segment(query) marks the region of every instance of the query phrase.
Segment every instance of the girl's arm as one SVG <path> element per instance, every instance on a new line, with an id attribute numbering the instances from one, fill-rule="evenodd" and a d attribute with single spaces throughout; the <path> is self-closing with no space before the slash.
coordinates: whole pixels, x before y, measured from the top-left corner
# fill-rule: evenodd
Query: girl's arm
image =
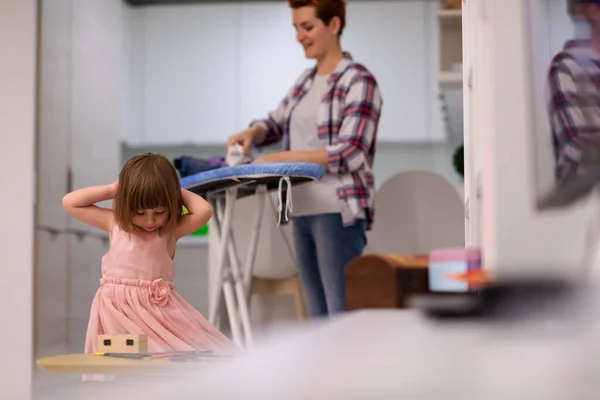
<path id="1" fill-rule="evenodd" d="M 118 185 L 118 181 L 110 185 L 94 186 L 73 191 L 63 197 L 63 206 L 67 212 L 75 218 L 87 224 L 108 232 L 112 229 L 114 222 L 114 215 L 112 210 L 98 207 L 93 204 L 103 201 L 113 199 L 117 191 Z"/>
<path id="2" fill-rule="evenodd" d="M 184 205 L 188 211 L 188 214 L 184 215 L 175 232 L 175 236 L 177 240 L 182 237 L 186 236 L 198 230 L 208 222 L 212 216 L 213 212 L 211 205 L 201 197 L 185 189 L 181 190 Z"/>

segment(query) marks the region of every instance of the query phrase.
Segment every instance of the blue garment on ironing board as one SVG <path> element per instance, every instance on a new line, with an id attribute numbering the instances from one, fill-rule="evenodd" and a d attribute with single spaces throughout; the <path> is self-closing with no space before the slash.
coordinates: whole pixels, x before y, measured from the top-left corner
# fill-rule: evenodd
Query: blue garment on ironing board
<path id="1" fill-rule="evenodd" d="M 229 167 L 223 156 L 213 156 L 207 160 L 199 159 L 189 156 L 183 156 L 174 160 L 174 167 L 178 170 L 181 177 L 185 177 L 197 174 L 206 171 L 224 167 Z M 244 164 L 253 162 L 251 157 L 245 157 Z"/>
<path id="2" fill-rule="evenodd" d="M 220 163 L 212 157 L 210 160 L 200 160 L 193 157 L 187 156 L 183 156 L 174 160 L 174 164 L 175 168 L 179 171 L 181 177 L 184 177 L 197 174 L 198 173 L 218 168 L 220 168 L 224 159 L 222 159 Z"/>

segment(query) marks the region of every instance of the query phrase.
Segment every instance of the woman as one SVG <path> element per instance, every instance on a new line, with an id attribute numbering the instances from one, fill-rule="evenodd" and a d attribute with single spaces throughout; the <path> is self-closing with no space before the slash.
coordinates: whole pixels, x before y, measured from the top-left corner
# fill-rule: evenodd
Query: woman
<path id="1" fill-rule="evenodd" d="M 308 162 L 323 165 L 328 173 L 321 181 L 298 186 L 293 189 L 293 228 L 299 271 L 309 312 L 313 316 L 327 315 L 345 310 L 345 291 L 344 272 L 347 264 L 362 253 L 366 244 L 365 232 L 370 226 L 373 216 L 374 179 L 372 172 L 377 130 L 382 104 L 382 100 L 375 78 L 365 67 L 353 61 L 351 55 L 341 50 L 340 37 L 345 25 L 345 0 L 288 0 L 293 14 L 293 23 L 306 57 L 316 60 L 316 65 L 302 74 L 275 111 L 271 112 L 266 119 L 253 122 L 249 128 L 229 138 L 227 146 L 240 143 L 247 153 L 251 145 L 262 147 L 283 141 L 285 151 L 271 154 L 259 158 L 254 162 Z"/>
<path id="2" fill-rule="evenodd" d="M 598 149 L 600 134 L 600 57 L 600 0 L 567 0 L 567 11 L 574 26 L 575 36 L 565 43 L 562 50 L 554 56 L 549 68 L 547 82 L 549 96 L 547 100 L 555 161 L 555 176 L 558 184 L 556 190 L 542 203 L 547 207 L 568 205 L 588 194 L 597 175 Z M 598 196 L 600 192 L 596 190 L 591 192 L 593 196 L 593 216 L 588 224 L 583 253 L 584 278 L 588 278 L 588 270 L 594 279 L 600 278 L 600 213 Z"/>

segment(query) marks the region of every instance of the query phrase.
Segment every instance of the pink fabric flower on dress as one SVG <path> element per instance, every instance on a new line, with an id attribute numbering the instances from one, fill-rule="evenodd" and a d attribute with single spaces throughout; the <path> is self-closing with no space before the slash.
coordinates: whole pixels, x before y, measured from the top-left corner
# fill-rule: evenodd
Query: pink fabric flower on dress
<path id="1" fill-rule="evenodd" d="M 165 306 L 168 302 L 171 289 L 168 283 L 161 278 L 158 278 L 151 282 L 148 287 L 149 301 L 160 306 Z"/>

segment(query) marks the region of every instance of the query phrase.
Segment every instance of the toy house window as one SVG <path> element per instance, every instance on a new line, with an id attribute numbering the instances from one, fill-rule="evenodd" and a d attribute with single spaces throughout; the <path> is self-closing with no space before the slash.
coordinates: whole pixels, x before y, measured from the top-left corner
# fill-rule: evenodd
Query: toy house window
<path id="1" fill-rule="evenodd" d="M 129 346 L 133 346 L 134 344 L 134 340 L 132 339 L 127 339 L 126 341 L 126 345 Z"/>
<path id="2" fill-rule="evenodd" d="M 110 346 L 111 344 L 111 340 L 109 339 L 104 339 L 103 342 L 105 346 Z"/>

